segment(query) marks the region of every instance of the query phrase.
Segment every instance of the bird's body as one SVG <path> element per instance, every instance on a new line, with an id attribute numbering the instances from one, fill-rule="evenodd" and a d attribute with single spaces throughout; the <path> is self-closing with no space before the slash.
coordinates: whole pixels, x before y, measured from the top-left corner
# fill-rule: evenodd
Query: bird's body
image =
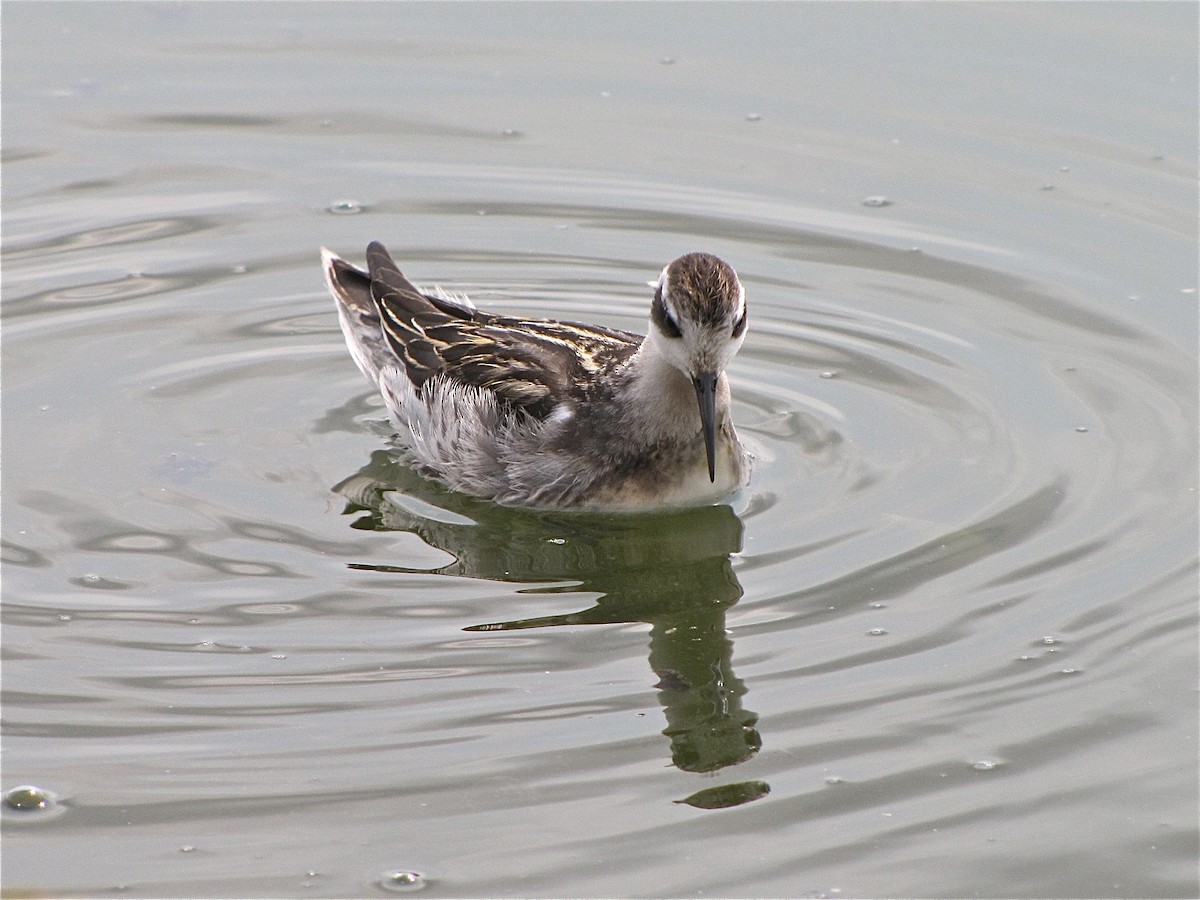
<path id="1" fill-rule="evenodd" d="M 746 323 L 744 293 L 731 267 L 708 254 L 689 254 L 666 267 L 658 281 L 648 337 L 596 326 L 493 315 L 476 309 L 467 299 L 421 292 L 402 275 L 382 244 L 370 244 L 365 273 L 324 250 L 325 271 L 350 352 L 367 378 L 379 388 L 411 465 L 454 490 L 513 506 L 626 510 L 713 503 L 748 483 L 751 463 L 734 430 L 725 367 L 741 343 Z"/>

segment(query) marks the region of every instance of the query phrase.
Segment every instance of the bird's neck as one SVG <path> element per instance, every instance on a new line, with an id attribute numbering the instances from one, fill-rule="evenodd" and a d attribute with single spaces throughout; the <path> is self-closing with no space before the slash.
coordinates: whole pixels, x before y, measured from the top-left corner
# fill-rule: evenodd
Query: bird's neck
<path id="1" fill-rule="evenodd" d="M 664 439 L 685 440 L 698 435 L 701 426 L 695 389 L 690 379 L 662 355 L 648 339 L 629 360 L 621 398 L 630 426 L 649 443 Z M 716 396 L 717 419 L 719 424 L 725 420 L 729 404 L 729 390 L 726 376 L 722 372 L 718 377 Z"/>

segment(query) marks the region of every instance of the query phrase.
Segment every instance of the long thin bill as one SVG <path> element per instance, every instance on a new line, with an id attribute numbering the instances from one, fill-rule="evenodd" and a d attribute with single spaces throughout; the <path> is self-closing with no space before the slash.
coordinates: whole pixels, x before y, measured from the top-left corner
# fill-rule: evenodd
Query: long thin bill
<path id="1" fill-rule="evenodd" d="M 709 473 L 711 482 L 715 483 L 715 441 L 716 435 L 715 394 L 717 375 L 712 373 L 701 373 L 694 378 L 693 382 L 698 400 Z"/>

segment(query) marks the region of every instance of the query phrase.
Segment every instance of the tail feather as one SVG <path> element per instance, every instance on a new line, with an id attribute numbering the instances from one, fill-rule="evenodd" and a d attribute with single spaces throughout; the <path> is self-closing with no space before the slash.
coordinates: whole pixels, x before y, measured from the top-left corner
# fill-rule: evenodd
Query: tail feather
<path id="1" fill-rule="evenodd" d="M 321 248 L 324 274 L 328 287 L 339 303 L 361 314 L 377 315 L 370 288 L 371 282 L 367 274 L 345 261 L 327 248 Z"/>
<path id="2" fill-rule="evenodd" d="M 323 269 L 328 287 L 337 302 L 340 324 L 349 350 L 358 367 L 373 384 L 378 384 L 380 371 L 393 359 L 390 349 L 383 338 L 379 313 L 371 294 L 369 276 L 327 249 L 322 247 Z"/>

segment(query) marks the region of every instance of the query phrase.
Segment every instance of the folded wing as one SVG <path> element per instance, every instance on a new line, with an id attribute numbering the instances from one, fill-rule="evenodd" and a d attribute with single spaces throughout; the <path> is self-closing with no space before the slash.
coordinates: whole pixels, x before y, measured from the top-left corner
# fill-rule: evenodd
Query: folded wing
<path id="1" fill-rule="evenodd" d="M 384 337 L 418 389 L 436 375 L 494 392 L 505 403 L 538 419 L 548 417 L 560 403 L 580 399 L 596 371 L 634 354 L 642 338 L 627 332 L 579 324 L 494 316 L 446 298 L 424 294 L 405 278 L 381 243 L 373 242 L 367 252 L 371 295 L 378 309 Z"/>

